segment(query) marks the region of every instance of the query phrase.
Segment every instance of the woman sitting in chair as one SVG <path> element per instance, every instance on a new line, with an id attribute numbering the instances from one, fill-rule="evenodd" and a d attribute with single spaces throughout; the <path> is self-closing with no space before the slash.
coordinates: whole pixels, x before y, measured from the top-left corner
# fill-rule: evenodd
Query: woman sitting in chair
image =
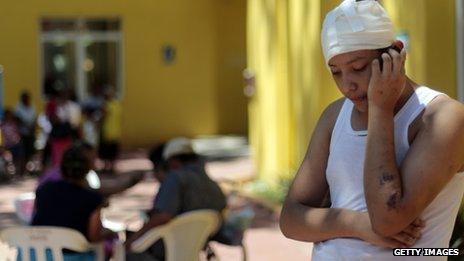
<path id="1" fill-rule="evenodd" d="M 61 164 L 61 170 L 62 180 L 48 182 L 38 187 L 36 192 L 35 211 L 31 224 L 34 226 L 54 226 L 65 227 L 77 230 L 81 233 L 91 242 L 98 242 L 108 238 L 115 237 L 114 233 L 103 229 L 100 218 L 100 214 L 101 209 L 104 205 L 104 200 L 101 194 L 96 191 L 89 189 L 85 178 L 88 172 L 92 169 L 95 155 L 94 151 L 88 149 L 88 146 L 80 142 L 74 144 L 64 153 Z"/>

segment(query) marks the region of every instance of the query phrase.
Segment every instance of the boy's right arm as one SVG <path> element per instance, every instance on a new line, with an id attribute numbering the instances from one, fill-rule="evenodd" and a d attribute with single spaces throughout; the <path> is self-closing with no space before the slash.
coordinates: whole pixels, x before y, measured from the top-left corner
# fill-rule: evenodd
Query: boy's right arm
<path id="1" fill-rule="evenodd" d="M 281 213 L 280 225 L 281 229 L 285 236 L 293 239 L 303 241 L 316 242 L 338 237 L 355 237 L 355 231 L 353 231 L 353 225 L 356 220 L 356 212 L 343 209 L 320 208 L 321 204 L 328 192 L 328 186 L 325 175 L 328 160 L 330 141 L 332 130 L 344 100 L 338 100 L 327 108 L 321 116 L 313 133 L 310 144 L 304 159 L 300 167 L 290 188 Z"/>
<path id="2" fill-rule="evenodd" d="M 290 188 L 281 213 L 280 222 L 280 227 L 284 235 L 289 238 L 301 241 L 314 242 L 324 241 L 329 239 L 345 237 L 358 238 L 383 247 L 400 247 L 414 244 L 420 235 L 415 228 L 420 226 L 419 221 L 409 227 L 403 232 L 391 238 L 384 238 L 377 235 L 372 231 L 369 217 L 367 212 L 359 212 L 346 209 L 328 208 L 321 208 L 321 204 L 328 193 L 328 185 L 325 174 L 328 160 L 331 135 L 335 122 L 344 100 L 340 99 L 330 105 L 322 114 L 313 133 L 307 152 Z"/>

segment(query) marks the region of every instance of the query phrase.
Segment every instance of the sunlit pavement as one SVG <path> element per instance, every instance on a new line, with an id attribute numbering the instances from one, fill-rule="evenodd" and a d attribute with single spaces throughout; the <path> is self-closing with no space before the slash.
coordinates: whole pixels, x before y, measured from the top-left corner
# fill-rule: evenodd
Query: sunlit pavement
<path id="1" fill-rule="evenodd" d="M 248 260 L 310 260 L 311 244 L 298 242 L 287 239 L 280 233 L 278 226 L 278 215 L 256 203 L 246 199 L 241 198 L 241 205 L 251 206 L 255 212 L 255 218 L 245 235 L 244 243 L 246 247 Z M 139 214 L 141 210 L 145 210 L 151 207 L 154 195 L 158 188 L 158 184 L 151 176 L 149 172 L 151 165 L 149 161 L 145 159 L 143 150 L 124 154 L 117 166 L 118 171 L 125 174 L 118 175 L 125 175 L 132 170 L 147 170 L 143 181 L 122 193 L 111 197 L 109 208 L 105 210 L 105 214 L 109 219 L 120 222 L 125 222 L 129 228 L 137 228 L 140 224 Z M 0 185 L 0 229 L 20 224 L 14 215 L 13 199 L 20 194 L 33 191 L 36 185 L 36 179 L 30 178 L 24 180 Z M 239 182 L 252 179 L 254 174 L 253 165 L 249 158 L 239 158 L 234 160 L 210 162 L 207 166 L 208 172 L 212 178 L 220 182 Z M 212 246 L 219 259 L 224 261 L 233 260 L 242 260 L 242 253 L 240 248 L 227 246 L 212 242 Z M 102 176 L 102 182 L 112 183 L 119 176 Z M 4 251 L 4 246 L 0 246 L 0 252 Z"/>

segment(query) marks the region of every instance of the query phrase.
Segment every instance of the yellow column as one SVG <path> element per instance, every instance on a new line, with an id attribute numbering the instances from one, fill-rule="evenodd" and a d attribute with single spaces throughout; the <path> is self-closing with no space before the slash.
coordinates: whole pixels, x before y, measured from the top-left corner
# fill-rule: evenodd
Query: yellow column
<path id="1" fill-rule="evenodd" d="M 337 98 L 339 94 L 332 81 L 323 61 L 320 44 L 320 29 L 325 9 L 333 7 L 335 1 L 316 1 L 294 0 L 290 1 L 274 0 L 248 0 L 248 67 L 256 73 L 256 95 L 249 101 L 250 124 L 250 139 L 254 151 L 260 177 L 267 181 L 273 182 L 279 179 L 292 176 L 299 164 L 304 154 L 313 128 L 321 112 L 329 102 Z"/>
<path id="2" fill-rule="evenodd" d="M 264 180 L 272 182 L 285 171 L 289 169 L 292 144 L 291 111 L 291 103 L 288 85 L 287 46 L 286 2 L 277 0 L 250 0 L 248 7 L 248 67 L 254 71 L 255 75 L 256 92 L 249 102 L 250 116 L 250 137 L 259 173 Z"/>

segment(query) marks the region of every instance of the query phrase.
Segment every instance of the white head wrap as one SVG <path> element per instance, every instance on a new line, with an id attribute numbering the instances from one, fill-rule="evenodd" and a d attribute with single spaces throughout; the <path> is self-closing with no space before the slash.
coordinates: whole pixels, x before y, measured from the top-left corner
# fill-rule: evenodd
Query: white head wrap
<path id="1" fill-rule="evenodd" d="M 395 35 L 393 25 L 388 15 L 381 5 L 377 1 L 373 0 L 356 1 L 354 0 L 344 0 L 341 4 L 326 15 L 323 25 L 321 35 L 322 46 L 326 64 L 327 65 L 329 60 L 336 55 L 359 50 L 368 50 L 385 48 L 391 45 L 395 39 Z"/>

